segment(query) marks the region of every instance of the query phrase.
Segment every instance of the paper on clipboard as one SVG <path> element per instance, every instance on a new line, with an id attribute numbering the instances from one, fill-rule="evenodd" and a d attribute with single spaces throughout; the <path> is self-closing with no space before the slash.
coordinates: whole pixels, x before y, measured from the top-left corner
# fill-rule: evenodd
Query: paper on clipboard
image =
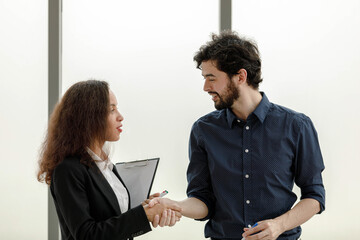
<path id="1" fill-rule="evenodd" d="M 130 203 L 131 208 L 137 206 L 143 202 L 143 201 L 149 197 L 151 189 L 157 168 L 159 160 L 159 158 L 152 158 L 154 159 L 149 159 L 133 161 L 129 162 L 120 162 L 115 164 L 116 167 L 119 174 L 127 188 L 129 192 L 130 196 Z"/>

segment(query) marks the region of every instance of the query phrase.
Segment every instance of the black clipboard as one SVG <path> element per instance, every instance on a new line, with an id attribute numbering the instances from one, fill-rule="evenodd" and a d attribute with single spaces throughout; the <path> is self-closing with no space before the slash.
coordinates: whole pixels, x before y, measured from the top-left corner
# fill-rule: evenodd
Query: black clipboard
<path id="1" fill-rule="evenodd" d="M 153 159 L 148 159 L 126 162 L 120 162 L 115 164 L 117 170 L 128 190 L 130 195 L 130 207 L 132 208 L 137 206 L 143 202 L 143 201 L 149 197 L 157 168 L 160 158 L 151 158 Z"/>

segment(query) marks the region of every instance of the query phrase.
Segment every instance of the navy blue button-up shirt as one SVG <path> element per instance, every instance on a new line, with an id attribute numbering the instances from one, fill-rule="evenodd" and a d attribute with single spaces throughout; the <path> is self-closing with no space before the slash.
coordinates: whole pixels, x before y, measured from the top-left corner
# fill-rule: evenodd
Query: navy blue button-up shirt
<path id="1" fill-rule="evenodd" d="M 270 102 L 263 92 L 262 100 L 252 114 L 244 121 L 237 118 L 230 109 L 226 109 L 209 113 L 195 122 L 192 128 L 189 144 L 189 155 L 190 161 L 187 172 L 188 186 L 187 192 L 188 196 L 200 199 L 207 205 L 209 212 L 208 216 L 202 220 L 209 220 L 205 227 L 205 236 L 223 239 L 241 239 L 244 227 L 252 225 L 258 221 L 275 218 L 290 210 L 298 198 L 292 190 L 295 182 L 301 190 L 301 199 L 308 198 L 316 199 L 320 204 L 322 213 L 325 206 L 325 193 L 321 173 L 324 169 L 323 162 L 316 131 L 310 119 L 305 115 Z M 278 239 L 297 239 L 301 233 L 301 228 L 297 227 L 280 235 Z"/>

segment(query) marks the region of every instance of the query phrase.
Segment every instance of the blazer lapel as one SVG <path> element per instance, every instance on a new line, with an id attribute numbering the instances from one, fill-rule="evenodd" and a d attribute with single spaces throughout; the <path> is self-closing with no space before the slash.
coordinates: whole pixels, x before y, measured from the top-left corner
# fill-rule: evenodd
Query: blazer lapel
<path id="1" fill-rule="evenodd" d="M 93 164 L 89 169 L 89 173 L 92 178 L 93 178 L 94 182 L 99 188 L 112 207 L 116 214 L 120 215 L 121 213 L 120 207 L 115 194 L 113 190 L 110 185 L 101 172 L 95 164 Z"/>
<path id="2" fill-rule="evenodd" d="M 116 168 L 116 165 L 113 164 L 113 171 L 114 173 L 119 179 L 125 188 L 128 194 L 129 203 L 128 205 L 128 209 L 130 210 L 132 206 L 131 205 L 131 197 L 129 191 L 127 187 L 120 176 Z"/>

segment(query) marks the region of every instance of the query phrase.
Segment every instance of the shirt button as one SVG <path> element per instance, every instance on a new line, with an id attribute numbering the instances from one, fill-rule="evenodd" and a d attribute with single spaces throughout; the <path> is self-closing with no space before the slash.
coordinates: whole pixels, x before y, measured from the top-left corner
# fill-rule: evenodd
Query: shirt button
<path id="1" fill-rule="evenodd" d="M 249 126 L 246 126 L 246 130 L 249 130 Z"/>
<path id="2" fill-rule="evenodd" d="M 246 173 L 245 178 L 249 178 L 249 175 L 247 174 Z"/>
<path id="3" fill-rule="evenodd" d="M 246 200 L 246 203 L 249 204 L 250 204 L 250 200 Z"/>
<path id="4" fill-rule="evenodd" d="M 248 153 L 250 151 L 247 149 L 245 149 L 245 153 Z"/>
<path id="5" fill-rule="evenodd" d="M 238 119 L 237 122 L 241 123 L 240 122 L 242 121 Z"/>

